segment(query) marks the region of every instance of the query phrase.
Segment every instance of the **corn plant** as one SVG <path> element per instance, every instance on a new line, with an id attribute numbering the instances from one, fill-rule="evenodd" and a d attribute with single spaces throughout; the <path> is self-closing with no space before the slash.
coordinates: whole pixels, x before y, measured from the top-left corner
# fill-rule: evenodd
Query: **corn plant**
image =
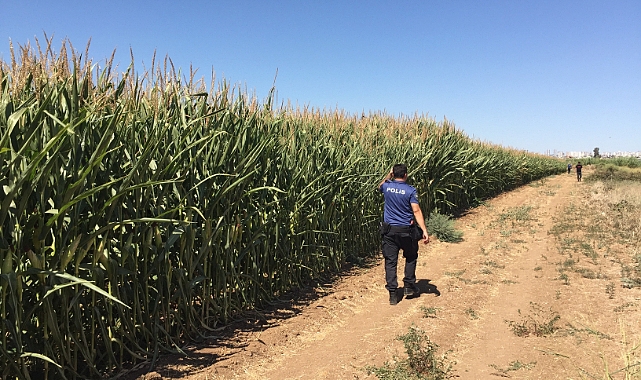
<path id="1" fill-rule="evenodd" d="M 0 62 L 0 321 L 0 378 L 98 378 L 113 375 L 144 360 L 154 364 L 160 354 L 180 351 L 185 342 L 207 337 L 212 329 L 322 273 L 340 270 L 345 261 L 377 253 L 380 246 L 375 226 L 380 219 L 382 200 L 374 186 L 395 162 L 406 162 L 426 213 L 434 211 L 451 214 L 517 186 L 564 170 L 564 162 L 470 140 L 449 121 L 437 122 L 426 117 L 394 118 L 381 113 L 356 117 L 345 112 L 275 107 L 271 96 L 261 103 L 221 81 L 209 87 L 174 68 L 170 60 L 153 61 L 150 71 L 139 74 L 132 65 L 124 73 L 116 73 L 111 58 L 101 65 L 85 59 L 66 41 L 56 53 L 49 38 L 44 45 L 11 47 L 11 62 Z"/>

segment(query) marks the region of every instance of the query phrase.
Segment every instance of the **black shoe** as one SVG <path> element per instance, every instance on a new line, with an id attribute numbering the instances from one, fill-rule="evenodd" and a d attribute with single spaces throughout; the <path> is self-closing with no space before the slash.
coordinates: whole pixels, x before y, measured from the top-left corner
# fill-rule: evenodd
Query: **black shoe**
<path id="1" fill-rule="evenodd" d="M 390 293 L 389 301 L 390 305 L 397 305 L 398 301 L 397 294 L 396 292 L 390 292 L 389 295 Z"/>
<path id="2" fill-rule="evenodd" d="M 415 296 L 420 294 L 420 290 L 413 284 L 406 284 L 404 288 L 404 295 L 407 297 Z"/>

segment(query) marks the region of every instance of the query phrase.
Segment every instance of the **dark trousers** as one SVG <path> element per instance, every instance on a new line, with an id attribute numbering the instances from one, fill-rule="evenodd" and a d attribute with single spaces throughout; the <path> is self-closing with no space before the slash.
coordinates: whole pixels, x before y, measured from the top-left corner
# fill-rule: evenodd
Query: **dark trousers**
<path id="1" fill-rule="evenodd" d="M 386 234 L 382 236 L 382 251 L 385 261 L 386 283 L 386 289 L 391 292 L 395 292 L 398 288 L 397 275 L 398 256 L 399 250 L 403 249 L 403 256 L 405 259 L 405 265 L 403 281 L 405 285 L 412 285 L 416 283 L 416 277 L 415 273 L 416 269 L 418 254 L 418 240 L 412 239 L 409 233 L 409 227 L 398 227 L 392 226 L 390 231 Z"/>

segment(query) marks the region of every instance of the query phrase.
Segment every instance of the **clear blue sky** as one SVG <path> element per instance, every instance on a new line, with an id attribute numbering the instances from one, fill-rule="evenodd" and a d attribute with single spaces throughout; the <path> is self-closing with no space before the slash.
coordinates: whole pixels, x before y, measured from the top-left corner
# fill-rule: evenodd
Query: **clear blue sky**
<path id="1" fill-rule="evenodd" d="M 641 0 L 601 0 L 409 1 L 301 1 L 164 1 L 78 1 L 64 0 L 52 1 L 0 0 L 0 59 L 9 60 L 9 38 L 17 45 L 43 38 L 43 32 L 53 36 L 57 47 L 65 36 L 81 51 L 91 37 L 90 55 L 96 61 L 104 61 L 115 48 L 122 70 L 128 65 L 130 47 L 137 60 L 149 64 L 154 50 L 161 56 L 168 54 L 177 65 L 187 72 L 190 64 L 200 69 L 199 74 L 207 77 L 213 68 L 218 77 L 246 87 L 264 99 L 278 70 L 276 85 L 279 100 L 319 108 L 338 108 L 355 113 L 383 110 L 392 115 L 426 114 L 440 121 L 445 116 L 472 137 L 507 146 L 539 152 L 548 150 L 589 151 L 598 146 L 602 152 L 620 150 L 641 151 Z"/>

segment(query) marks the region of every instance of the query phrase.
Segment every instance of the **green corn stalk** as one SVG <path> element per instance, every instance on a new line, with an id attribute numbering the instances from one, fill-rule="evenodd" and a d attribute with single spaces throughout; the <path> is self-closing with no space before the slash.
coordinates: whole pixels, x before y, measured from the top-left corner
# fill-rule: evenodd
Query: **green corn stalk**
<path id="1" fill-rule="evenodd" d="M 458 213 L 502 192 L 564 170 L 564 162 L 471 140 L 451 123 L 423 117 L 395 118 L 381 113 L 355 117 L 339 110 L 330 112 L 274 106 L 273 94 L 262 104 L 223 81 L 209 91 L 190 74 L 187 78 L 173 68 L 170 60 L 154 61 L 150 70 L 139 77 L 132 65 L 124 74 L 116 74 L 109 59 L 103 67 L 84 60 L 66 44 L 55 54 L 49 38 L 45 49 L 22 48 L 10 63 L 0 62 L 0 308 L 4 322 L 0 327 L 0 378 L 103 378 L 144 360 L 154 364 L 161 353 L 180 353 L 184 342 L 208 336 L 216 327 L 327 271 L 339 271 L 345 261 L 357 261 L 380 250 L 375 226 L 381 215 L 382 200 L 373 188 L 393 163 L 406 162 L 425 212 Z M 52 305 L 63 305 L 62 313 Z"/>

